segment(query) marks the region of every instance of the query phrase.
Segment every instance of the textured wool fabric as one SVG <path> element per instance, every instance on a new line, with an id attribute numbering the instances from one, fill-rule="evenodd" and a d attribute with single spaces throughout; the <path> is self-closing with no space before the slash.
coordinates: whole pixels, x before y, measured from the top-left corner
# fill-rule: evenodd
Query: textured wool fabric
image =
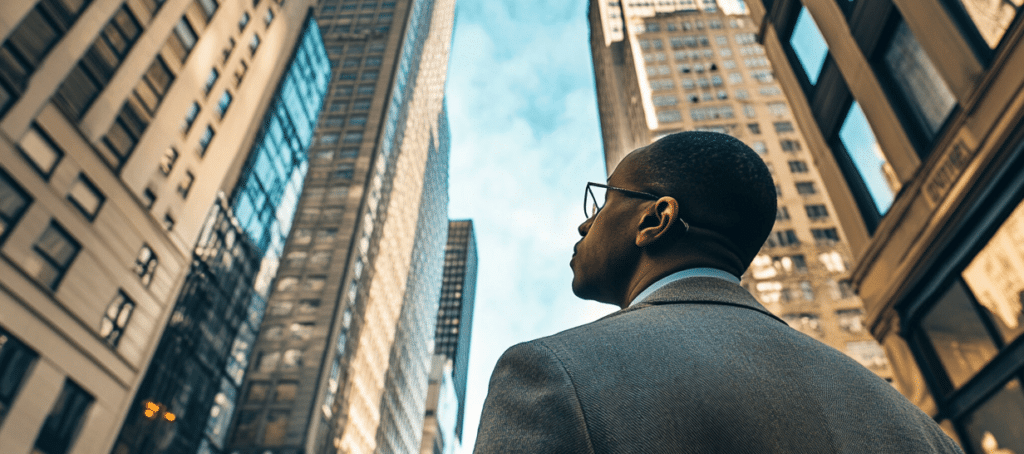
<path id="1" fill-rule="evenodd" d="M 963 453 L 935 422 L 883 380 L 842 353 L 793 329 L 763 308 L 744 288 L 720 279 L 698 277 L 676 281 L 656 291 L 640 303 L 592 323 L 509 348 L 499 360 L 491 378 L 475 447 L 475 453 L 758 453 Z"/>

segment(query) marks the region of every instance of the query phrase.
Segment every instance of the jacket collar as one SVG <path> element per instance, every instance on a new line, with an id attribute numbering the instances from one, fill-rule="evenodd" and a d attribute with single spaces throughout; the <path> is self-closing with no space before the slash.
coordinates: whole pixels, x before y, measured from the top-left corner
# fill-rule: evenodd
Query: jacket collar
<path id="1" fill-rule="evenodd" d="M 752 310 L 759 312 L 785 324 L 787 323 L 766 309 L 745 289 L 741 286 L 722 279 L 711 277 L 692 277 L 675 281 L 667 284 L 653 292 L 642 300 L 626 308 L 603 317 L 608 318 L 650 306 L 668 304 L 701 304 L 735 306 Z"/>

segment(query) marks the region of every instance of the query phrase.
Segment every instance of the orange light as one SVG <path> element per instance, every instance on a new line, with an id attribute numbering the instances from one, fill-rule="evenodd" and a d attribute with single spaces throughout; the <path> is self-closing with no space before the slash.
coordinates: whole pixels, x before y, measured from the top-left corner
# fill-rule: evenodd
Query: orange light
<path id="1" fill-rule="evenodd" d="M 144 412 L 145 417 L 148 418 L 152 419 L 154 417 L 155 413 L 153 410 L 147 409 Z"/>
<path id="2" fill-rule="evenodd" d="M 145 405 L 148 411 L 155 412 L 159 410 L 159 405 L 153 402 L 147 401 Z"/>
<path id="3" fill-rule="evenodd" d="M 173 413 L 167 412 L 164 416 L 167 421 L 175 421 L 176 417 Z"/>

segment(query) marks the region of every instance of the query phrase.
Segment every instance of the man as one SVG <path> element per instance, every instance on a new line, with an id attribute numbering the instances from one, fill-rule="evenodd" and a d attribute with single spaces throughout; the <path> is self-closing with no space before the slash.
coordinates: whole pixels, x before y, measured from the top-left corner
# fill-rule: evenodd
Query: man
<path id="1" fill-rule="evenodd" d="M 772 230 L 776 211 L 775 185 L 762 159 L 742 142 L 724 134 L 688 132 L 670 135 L 627 155 L 604 185 L 592 183 L 587 186 L 588 219 L 578 228 L 581 236 L 570 264 L 574 273 L 572 288 L 577 296 L 617 305 L 623 309 L 595 322 L 510 348 L 499 360 L 491 379 L 476 444 L 476 453 L 962 453 L 955 443 L 928 417 L 885 382 L 843 354 L 795 330 L 763 308 L 739 283 L 739 279 Z M 607 189 L 603 198 L 594 189 Z"/>

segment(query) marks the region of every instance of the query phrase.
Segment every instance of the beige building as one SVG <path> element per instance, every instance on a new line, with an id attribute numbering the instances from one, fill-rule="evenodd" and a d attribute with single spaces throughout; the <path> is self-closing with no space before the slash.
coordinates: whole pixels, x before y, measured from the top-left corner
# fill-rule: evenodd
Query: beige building
<path id="1" fill-rule="evenodd" d="M 747 143 L 762 156 L 775 178 L 779 208 L 774 230 L 741 282 L 768 309 L 781 317 L 793 327 L 845 353 L 891 382 L 891 371 L 883 350 L 864 328 L 862 303 L 850 287 L 851 253 L 841 226 L 837 222 L 837 213 L 812 154 L 776 79 L 763 47 L 756 42 L 757 29 L 747 16 L 724 13 L 713 0 L 664 2 L 594 1 L 590 6 L 591 40 L 605 153 L 609 174 L 625 154 L 666 134 L 689 130 L 714 131 L 729 134 Z"/>
<path id="2" fill-rule="evenodd" d="M 0 346 L 0 451 L 7 453 L 109 453 L 159 339 L 193 258 L 193 249 L 210 209 L 224 193 L 230 193 L 300 33 L 304 30 L 312 2 L 260 0 L 6 0 L 0 4 Z"/>
<path id="3" fill-rule="evenodd" d="M 969 0 L 860 0 L 852 2 L 778 0 L 748 2 L 763 42 L 836 207 L 855 259 L 851 282 L 866 305 L 866 327 L 886 347 L 901 392 L 935 419 L 970 453 L 1024 453 L 1024 374 L 1024 292 L 1022 218 L 1024 214 L 1024 58 L 1022 0 L 991 1 Z"/>

